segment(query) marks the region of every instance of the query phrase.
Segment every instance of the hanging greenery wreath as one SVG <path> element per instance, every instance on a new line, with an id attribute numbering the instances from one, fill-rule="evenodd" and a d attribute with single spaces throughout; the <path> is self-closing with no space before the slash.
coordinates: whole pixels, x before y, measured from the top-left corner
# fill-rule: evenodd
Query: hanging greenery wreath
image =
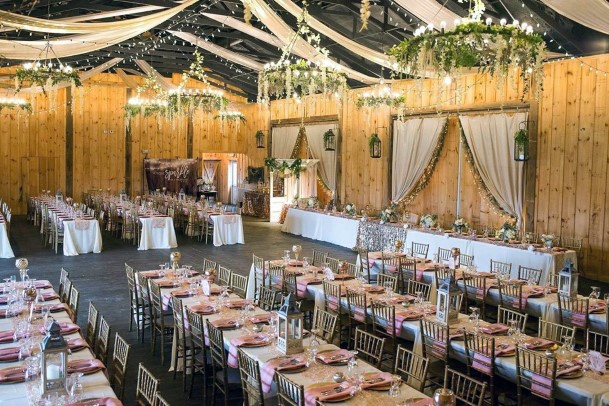
<path id="1" fill-rule="evenodd" d="M 277 172 L 281 173 L 285 175 L 293 175 L 299 178 L 301 173 L 304 169 L 302 165 L 302 159 L 299 158 L 294 160 L 291 164 L 284 160 L 279 161 L 273 157 L 266 157 L 265 160 L 265 165 L 269 170 L 273 172 Z"/>

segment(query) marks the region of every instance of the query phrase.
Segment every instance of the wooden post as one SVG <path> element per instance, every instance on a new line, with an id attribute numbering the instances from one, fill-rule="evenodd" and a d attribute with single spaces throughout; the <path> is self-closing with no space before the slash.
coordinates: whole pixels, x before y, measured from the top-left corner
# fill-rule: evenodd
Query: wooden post
<path id="1" fill-rule="evenodd" d="M 66 142 L 65 146 L 66 158 L 66 163 L 65 183 L 66 185 L 65 196 L 77 197 L 73 195 L 73 171 L 74 163 L 73 158 L 74 136 L 72 106 L 72 95 L 71 88 L 67 86 L 66 91 Z"/>
<path id="2" fill-rule="evenodd" d="M 194 120 L 193 116 L 194 114 L 192 112 L 188 114 L 187 125 L 187 137 L 186 141 L 187 145 L 187 158 L 193 158 L 193 149 L 194 127 Z"/>
<path id="3" fill-rule="evenodd" d="M 125 192 L 130 195 L 134 195 L 133 191 L 131 190 L 132 186 L 132 138 L 131 125 L 126 126 L 125 139 Z M 132 90 L 128 87 L 126 90 L 126 100 L 130 99 L 132 94 Z"/>

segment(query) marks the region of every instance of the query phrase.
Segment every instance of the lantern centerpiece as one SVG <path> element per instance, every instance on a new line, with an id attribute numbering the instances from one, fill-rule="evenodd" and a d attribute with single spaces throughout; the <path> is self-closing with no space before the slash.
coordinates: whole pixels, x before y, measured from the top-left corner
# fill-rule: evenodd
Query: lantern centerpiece
<path id="1" fill-rule="evenodd" d="M 53 321 L 48 328 L 46 336 L 40 344 L 41 356 L 41 392 L 42 398 L 46 398 L 49 394 L 56 393 L 63 395 L 65 391 L 65 386 L 67 375 L 68 353 L 68 344 L 61 335 L 61 328 L 57 322 Z"/>
<path id="2" fill-rule="evenodd" d="M 278 351 L 285 355 L 290 355 L 304 352 L 303 343 L 303 315 L 296 304 L 295 298 L 292 294 L 288 294 L 285 298 L 284 302 L 277 312 L 278 316 L 278 332 L 277 347 Z"/>
<path id="3" fill-rule="evenodd" d="M 172 269 L 176 272 L 179 267 L 179 262 L 181 258 L 181 256 L 180 252 L 172 252 L 170 255 L 170 260 L 172 265 Z"/>
<path id="4" fill-rule="evenodd" d="M 439 321 L 445 324 L 449 324 L 450 322 L 457 321 L 463 297 L 463 293 L 457 284 L 453 274 L 451 273 L 449 277 L 445 279 L 441 286 L 437 289 L 437 309 L 436 316 Z"/>
<path id="5" fill-rule="evenodd" d="M 576 299 L 578 292 L 578 285 L 579 273 L 573 265 L 572 261 L 569 259 L 565 259 L 564 266 L 559 273 L 558 282 L 558 294 L 571 297 Z"/>

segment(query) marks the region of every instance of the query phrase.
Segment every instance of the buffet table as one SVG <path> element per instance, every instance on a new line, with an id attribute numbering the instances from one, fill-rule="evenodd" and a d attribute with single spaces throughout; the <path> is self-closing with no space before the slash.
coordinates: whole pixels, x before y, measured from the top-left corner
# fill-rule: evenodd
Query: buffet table
<path id="1" fill-rule="evenodd" d="M 563 267 L 565 259 L 570 259 L 577 269 L 577 255 L 575 251 L 558 249 L 550 250 L 543 248 L 537 248 L 529 251 L 524 244 L 506 244 L 501 242 L 484 239 L 472 239 L 468 237 L 451 234 L 439 233 L 431 231 L 408 229 L 405 248 L 409 248 L 413 242 L 425 244 L 429 244 L 428 257 L 436 253 L 439 248 L 449 249 L 456 247 L 460 249 L 461 253 L 474 256 L 474 264 L 482 271 L 488 271 L 490 266 L 490 260 L 512 263 L 511 276 L 517 277 L 518 269 L 520 265 L 531 268 L 542 269 L 540 284 L 545 284 L 547 272 L 557 272 Z"/>
<path id="2" fill-rule="evenodd" d="M 290 207 L 281 230 L 285 232 L 313 239 L 327 242 L 352 249 L 356 246 L 358 232 L 360 221 L 357 219 L 336 214 L 327 214 L 319 211 L 291 208 Z"/>
<path id="3" fill-rule="evenodd" d="M 102 237 L 98 220 L 94 219 L 78 219 L 74 220 L 63 220 L 64 235 L 63 244 L 63 252 L 64 256 L 74 256 L 91 252 L 96 253 L 100 253 L 102 249 Z"/>
<path id="4" fill-rule="evenodd" d="M 173 218 L 166 216 L 156 216 L 152 217 L 138 217 L 142 225 L 140 243 L 138 250 L 159 249 L 168 249 L 177 247 L 177 241 L 174 227 Z"/>
<path id="5" fill-rule="evenodd" d="M 6 227 L 6 223 L 0 214 L 0 258 L 13 258 L 14 254 L 10 243 Z"/>
<path id="6" fill-rule="evenodd" d="M 242 214 L 245 215 L 262 218 L 270 218 L 270 194 L 258 191 L 243 191 L 243 197 Z"/>

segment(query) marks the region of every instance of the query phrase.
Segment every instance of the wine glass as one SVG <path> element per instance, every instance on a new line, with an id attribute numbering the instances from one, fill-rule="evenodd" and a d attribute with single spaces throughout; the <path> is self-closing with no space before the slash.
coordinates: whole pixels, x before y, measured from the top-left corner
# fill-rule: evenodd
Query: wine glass
<path id="1" fill-rule="evenodd" d="M 293 245 L 292 250 L 293 254 L 294 253 L 296 261 L 298 261 L 299 256 L 302 250 L 302 249 L 301 245 Z"/>
<path id="2" fill-rule="evenodd" d="M 439 262 L 439 257 L 438 253 L 434 253 L 433 256 L 433 262 L 434 264 L 438 264 Z"/>
<path id="3" fill-rule="evenodd" d="M 600 288 L 598 287 L 594 287 L 593 285 L 592 290 L 589 296 L 590 300 L 591 303 L 596 304 L 596 301 L 599 299 L 600 295 Z"/>
<path id="4" fill-rule="evenodd" d="M 389 394 L 390 397 L 397 397 L 401 396 L 400 386 L 402 382 L 401 380 L 401 376 L 396 374 L 395 373 L 392 377 L 391 386 L 388 394 Z"/>
<path id="5" fill-rule="evenodd" d="M 310 257 L 303 257 L 303 262 L 302 264 L 303 270 L 305 273 L 308 272 L 309 264 Z"/>
<path id="6" fill-rule="evenodd" d="M 384 286 L 385 292 L 388 298 L 392 298 L 394 292 L 393 291 L 393 282 L 389 281 L 385 281 Z"/>
<path id="7" fill-rule="evenodd" d="M 572 353 L 573 349 L 572 340 L 571 336 L 566 336 L 562 336 L 562 340 L 563 344 L 559 350 L 558 355 L 563 361 L 562 365 L 565 367 L 573 367 L 572 358 Z"/>
<path id="8" fill-rule="evenodd" d="M 480 313 L 479 312 L 479 308 L 471 306 L 470 308 L 469 323 L 472 325 L 472 329 L 475 334 L 478 330 Z"/>
<path id="9" fill-rule="evenodd" d="M 416 294 L 415 304 L 420 308 L 422 307 L 424 300 L 422 291 L 418 291 L 414 293 Z"/>

